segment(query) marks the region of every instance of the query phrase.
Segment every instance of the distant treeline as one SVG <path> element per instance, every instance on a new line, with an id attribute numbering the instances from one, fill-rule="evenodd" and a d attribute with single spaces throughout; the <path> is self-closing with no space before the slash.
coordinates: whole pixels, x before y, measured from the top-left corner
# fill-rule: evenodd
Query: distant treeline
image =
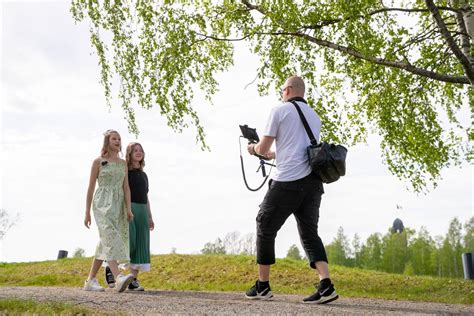
<path id="1" fill-rule="evenodd" d="M 426 228 L 422 227 L 418 233 L 414 229 L 408 228 L 396 231 L 391 227 L 386 234 L 376 233 L 370 235 L 364 243 L 356 233 L 351 242 L 341 226 L 338 230 L 337 235 L 332 242 L 326 245 L 328 260 L 331 264 L 396 273 L 411 275 L 429 275 L 443 277 L 463 277 L 462 253 L 474 252 L 474 216 L 463 225 L 456 217 L 449 224 L 448 231 L 445 236 L 431 237 Z M 205 254 L 240 254 L 255 255 L 255 234 L 249 234 L 241 236 L 239 232 L 230 232 L 223 239 L 219 238 L 214 242 L 207 242 L 201 252 Z M 297 245 L 292 245 L 288 251 L 287 258 L 302 259 Z"/>
<path id="2" fill-rule="evenodd" d="M 401 273 L 409 275 L 429 275 L 443 277 L 463 277 L 462 253 L 474 252 L 474 216 L 463 225 L 456 217 L 450 222 L 448 231 L 445 236 L 432 237 L 423 226 L 417 234 L 414 229 L 406 228 L 402 231 L 394 231 L 391 227 L 385 235 L 378 233 L 371 234 L 365 242 L 361 242 L 357 233 L 350 243 L 341 226 L 334 240 L 326 246 L 329 262 L 333 264 L 396 273 Z"/>

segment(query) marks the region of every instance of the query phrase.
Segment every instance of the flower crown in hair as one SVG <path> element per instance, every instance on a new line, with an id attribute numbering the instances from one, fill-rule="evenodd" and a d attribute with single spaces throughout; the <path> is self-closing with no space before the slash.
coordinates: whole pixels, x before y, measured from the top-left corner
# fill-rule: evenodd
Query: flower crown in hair
<path id="1" fill-rule="evenodd" d="M 118 133 L 118 132 L 112 129 L 108 129 L 107 131 L 103 133 L 103 136 L 106 136 L 112 133 Z"/>

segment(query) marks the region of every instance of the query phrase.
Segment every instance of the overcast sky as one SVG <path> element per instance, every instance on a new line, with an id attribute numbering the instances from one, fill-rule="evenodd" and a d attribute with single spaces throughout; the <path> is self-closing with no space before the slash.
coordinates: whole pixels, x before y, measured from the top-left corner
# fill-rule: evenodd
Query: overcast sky
<path id="1" fill-rule="evenodd" d="M 33 261 L 55 259 L 60 248 L 72 252 L 79 247 L 85 249 L 87 255 L 92 257 L 99 235 L 94 222 L 90 230 L 83 226 L 86 193 L 91 163 L 99 154 L 103 132 L 111 127 L 121 133 L 124 148 L 131 140 L 142 142 L 146 155 L 146 171 L 150 181 L 150 199 L 156 227 L 151 236 L 151 250 L 154 254 L 169 253 L 173 247 L 180 253 L 198 253 L 205 243 L 234 231 L 244 234 L 255 232 L 255 217 L 266 190 L 251 192 L 246 189 L 242 180 L 239 155 L 239 124 L 247 124 L 262 131 L 271 108 L 279 102 L 277 96 L 259 97 L 255 85 L 245 86 L 255 79 L 257 60 L 249 54 L 244 46 L 236 47 L 236 65 L 227 73 L 219 75 L 220 91 L 214 98 L 214 105 L 206 104 L 199 96 L 194 104 L 205 128 L 211 152 L 203 152 L 195 142 L 195 130 L 189 129 L 178 135 L 169 129 L 157 110 L 137 110 L 136 117 L 141 132 L 138 139 L 129 134 L 118 101 L 108 110 L 99 81 L 99 69 L 89 41 L 88 24 L 75 25 L 69 11 L 69 1 L 29 1 L 23 2 L 1 1 L 1 10 L 1 170 L 0 207 L 12 214 L 19 213 L 21 219 L 0 242 L 0 261 Z M 373 232 L 385 233 L 396 217 L 400 217 L 406 225 L 417 230 L 424 225 L 433 236 L 446 234 L 450 220 L 457 216 L 464 224 L 473 214 L 473 166 L 445 170 L 438 187 L 426 195 L 419 196 L 406 190 L 407 184 L 396 180 L 382 163 L 376 137 L 372 137 L 369 144 L 349 148 L 346 176 L 336 183 L 326 186 L 320 213 L 320 234 L 325 244 L 333 240 L 340 225 L 351 239 L 357 233 L 363 241 Z M 277 257 L 284 257 L 292 243 L 300 247 L 295 220 L 291 216 L 278 235 L 276 245 Z M 249 180 L 254 187 L 263 179 L 255 173 L 259 160 L 245 156 Z M 404 208 L 398 211 L 395 205 L 400 205 Z"/>

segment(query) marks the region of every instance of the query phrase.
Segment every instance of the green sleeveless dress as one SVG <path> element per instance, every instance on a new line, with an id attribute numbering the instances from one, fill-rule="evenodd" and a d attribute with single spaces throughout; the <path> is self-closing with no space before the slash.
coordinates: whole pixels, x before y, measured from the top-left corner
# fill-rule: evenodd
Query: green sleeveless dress
<path id="1" fill-rule="evenodd" d="M 119 263 L 127 263 L 130 261 L 129 252 L 129 225 L 127 219 L 127 213 L 125 208 L 123 186 L 124 179 L 127 168 L 125 162 L 114 162 L 103 160 L 100 165 L 98 177 L 98 187 L 94 195 L 93 202 L 93 213 L 98 228 L 100 239 L 96 249 L 95 258 L 101 260 L 106 260 L 108 261 L 115 260 Z"/>

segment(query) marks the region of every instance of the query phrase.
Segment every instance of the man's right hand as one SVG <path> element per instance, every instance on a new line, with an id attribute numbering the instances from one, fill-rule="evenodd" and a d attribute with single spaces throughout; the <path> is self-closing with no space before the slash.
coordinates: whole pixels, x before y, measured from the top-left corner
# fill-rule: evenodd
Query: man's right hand
<path id="1" fill-rule="evenodd" d="M 265 156 L 265 158 L 263 159 L 267 160 L 271 160 L 275 159 L 275 152 L 273 151 L 269 151 Z"/>

